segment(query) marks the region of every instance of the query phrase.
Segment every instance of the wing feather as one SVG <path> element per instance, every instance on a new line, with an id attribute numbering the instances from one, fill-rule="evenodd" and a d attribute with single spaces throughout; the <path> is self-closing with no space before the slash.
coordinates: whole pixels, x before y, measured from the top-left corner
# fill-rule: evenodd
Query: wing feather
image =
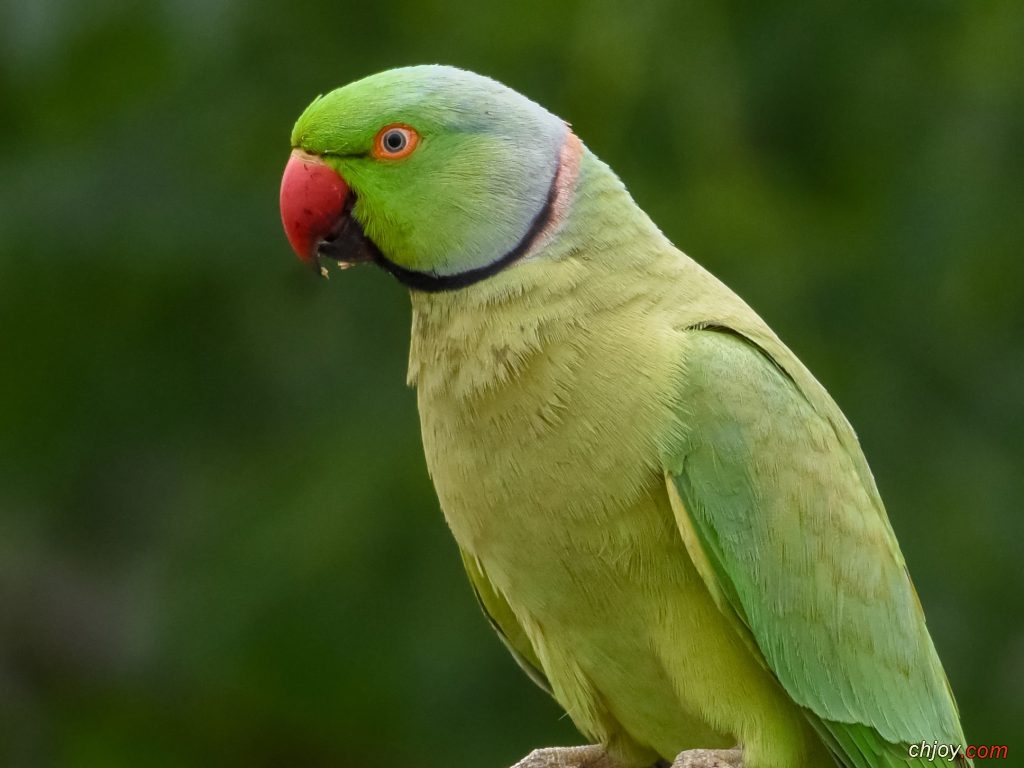
<path id="1" fill-rule="evenodd" d="M 690 331 L 685 366 L 681 445 L 665 460 L 670 492 L 682 535 L 713 595 L 751 635 L 763 660 L 793 699 L 803 707 L 844 766 L 911 765 L 904 745 L 924 740 L 963 744 L 955 705 L 892 530 L 852 430 L 819 384 L 806 375 L 816 389 L 808 392 L 786 369 L 757 344 L 735 332 L 707 329 Z"/>
<path id="2" fill-rule="evenodd" d="M 515 660 L 532 681 L 549 694 L 553 695 L 550 684 L 526 634 L 504 597 L 493 587 L 479 563 L 470 555 L 460 549 L 463 563 L 478 602 L 487 619 Z"/>

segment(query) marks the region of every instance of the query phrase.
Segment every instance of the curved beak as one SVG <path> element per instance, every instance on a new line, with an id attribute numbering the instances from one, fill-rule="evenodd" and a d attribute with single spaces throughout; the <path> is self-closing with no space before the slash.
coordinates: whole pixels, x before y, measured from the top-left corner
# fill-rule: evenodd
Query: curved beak
<path id="1" fill-rule="evenodd" d="M 361 230 L 350 214 L 354 198 L 346 181 L 319 157 L 296 148 L 287 162 L 282 179 L 280 193 L 280 207 L 283 225 L 289 243 L 300 259 L 311 264 L 320 274 L 327 274 L 320 261 L 323 256 L 338 261 L 341 266 L 372 259 L 372 255 L 362 244 L 364 239 Z"/>

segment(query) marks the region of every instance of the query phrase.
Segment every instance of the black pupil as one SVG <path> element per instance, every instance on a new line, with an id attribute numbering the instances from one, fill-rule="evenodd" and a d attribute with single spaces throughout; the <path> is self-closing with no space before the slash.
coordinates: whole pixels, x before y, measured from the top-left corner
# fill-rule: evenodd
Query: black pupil
<path id="1" fill-rule="evenodd" d="M 387 149 L 392 152 L 396 152 L 402 150 L 406 144 L 406 139 L 404 133 L 397 130 L 391 130 L 384 135 L 384 144 Z"/>

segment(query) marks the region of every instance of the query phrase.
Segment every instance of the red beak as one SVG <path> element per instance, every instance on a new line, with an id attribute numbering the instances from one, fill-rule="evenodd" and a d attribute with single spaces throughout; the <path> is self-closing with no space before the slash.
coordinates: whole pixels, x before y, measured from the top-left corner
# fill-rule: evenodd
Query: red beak
<path id="1" fill-rule="evenodd" d="M 341 176 L 325 164 L 319 157 L 295 148 L 285 168 L 280 189 L 280 207 L 283 225 L 289 243 L 301 260 L 316 263 L 319 247 L 335 231 L 344 213 L 349 187 Z"/>

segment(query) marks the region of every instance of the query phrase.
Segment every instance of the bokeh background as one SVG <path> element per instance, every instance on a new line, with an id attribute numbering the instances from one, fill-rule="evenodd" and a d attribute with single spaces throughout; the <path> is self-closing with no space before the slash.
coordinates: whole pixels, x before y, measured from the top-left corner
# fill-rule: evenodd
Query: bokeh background
<path id="1" fill-rule="evenodd" d="M 403 383 L 410 309 L 404 288 L 369 266 L 317 281 L 294 260 L 280 229 L 276 198 L 292 122 L 313 95 L 394 65 L 444 61 L 492 75 L 548 106 L 614 167 L 665 232 L 755 306 L 829 388 L 858 430 L 888 506 L 974 744 L 1005 744 L 1021 760 L 1024 680 L 1024 5 L 1016 0 L 772 4 L 633 1 L 492 3 L 187 0 L 172 2 L 7 0 L 0 8 L 0 764 L 7 766 L 505 766 L 535 746 L 579 741 L 570 721 L 518 671 L 478 612 L 424 469 L 413 393 Z"/>

